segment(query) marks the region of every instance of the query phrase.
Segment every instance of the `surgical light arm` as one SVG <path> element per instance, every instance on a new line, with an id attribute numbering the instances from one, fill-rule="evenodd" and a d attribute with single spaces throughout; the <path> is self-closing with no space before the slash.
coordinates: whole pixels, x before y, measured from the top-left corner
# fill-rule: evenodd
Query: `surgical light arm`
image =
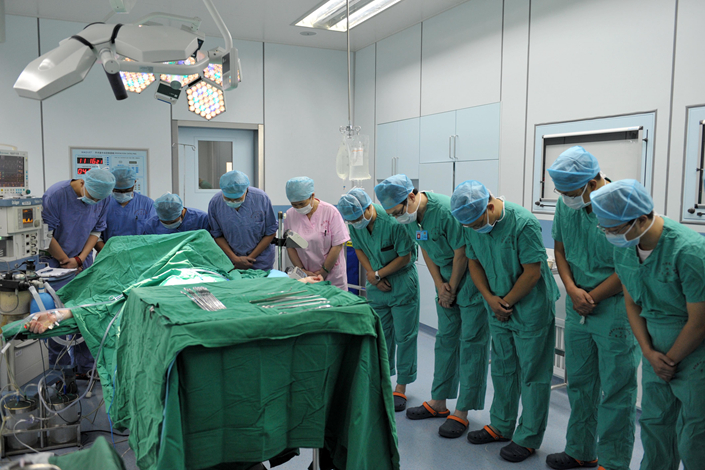
<path id="1" fill-rule="evenodd" d="M 60 42 L 60 46 L 29 63 L 13 86 L 20 96 L 39 100 L 43 100 L 84 80 L 95 62 L 100 61 L 107 75 L 117 99 L 123 99 L 127 96 L 119 76 L 119 71 L 129 72 L 182 75 L 201 74 L 209 63 L 223 63 L 223 90 L 238 87 L 239 63 L 237 51 L 233 46 L 231 35 L 211 0 L 203 0 L 223 36 L 226 48 L 217 48 L 205 54 L 198 52 L 206 36 L 197 31 L 201 18 L 189 18 L 161 13 L 154 13 L 138 20 L 138 24 L 116 25 L 98 23 L 89 25 L 81 32 Z M 158 16 L 183 21 L 192 25 L 181 29 L 167 26 L 140 24 Z M 195 64 L 174 64 L 164 63 L 188 59 L 195 57 Z M 121 60 L 120 56 L 128 57 L 134 61 Z M 232 80 L 232 71 L 236 73 L 236 79 Z"/>

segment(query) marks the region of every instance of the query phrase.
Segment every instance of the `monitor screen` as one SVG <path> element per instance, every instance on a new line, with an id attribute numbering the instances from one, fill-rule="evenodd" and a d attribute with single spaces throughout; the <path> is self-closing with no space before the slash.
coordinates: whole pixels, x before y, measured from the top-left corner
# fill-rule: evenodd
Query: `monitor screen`
<path id="1" fill-rule="evenodd" d="M 5 188 L 20 188 L 25 186 L 25 158 L 22 156 L 0 155 L 0 187 Z"/>

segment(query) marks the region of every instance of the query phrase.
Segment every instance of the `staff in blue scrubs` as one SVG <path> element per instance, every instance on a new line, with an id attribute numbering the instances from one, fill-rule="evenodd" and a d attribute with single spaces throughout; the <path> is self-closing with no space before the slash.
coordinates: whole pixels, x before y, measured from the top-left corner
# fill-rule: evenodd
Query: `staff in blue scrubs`
<path id="1" fill-rule="evenodd" d="M 51 186 L 42 197 L 42 219 L 54 233 L 48 250 L 52 257 L 49 261 L 50 266 L 71 269 L 75 269 L 79 272 L 92 264 L 92 252 L 100 234 L 106 227 L 108 199 L 115 185 L 115 178 L 108 170 L 98 169 L 91 169 L 80 179 L 61 181 Z M 65 281 L 55 289 L 69 282 Z"/>
<path id="2" fill-rule="evenodd" d="M 212 236 L 237 269 L 252 269 L 269 270 L 273 267 L 275 252 L 272 242 L 278 227 L 270 199 L 264 191 L 250 186 L 249 178 L 242 172 L 235 170 L 224 174 L 220 179 L 220 191 L 210 201 L 208 210 Z"/>
<path id="3" fill-rule="evenodd" d="M 47 261 L 50 266 L 77 270 L 74 274 L 51 284 L 56 291 L 69 282 L 78 273 L 92 264 L 92 251 L 97 242 L 101 232 L 106 229 L 107 200 L 115 185 L 115 178 L 110 171 L 96 168 L 88 171 L 82 179 L 61 181 L 51 186 L 42 197 L 42 219 L 53 233 L 49 248 L 51 258 Z M 64 355 L 58 364 L 68 366 L 71 362 L 70 358 L 74 357 L 79 373 L 84 373 L 92 368 L 93 360 L 84 342 L 70 349 L 68 355 Z M 57 359 L 64 348 L 48 340 L 49 360 L 52 365 L 57 363 Z"/>
<path id="4" fill-rule="evenodd" d="M 154 205 L 156 216 L 152 217 L 144 226 L 142 233 L 144 235 L 161 234 L 169 234 L 200 230 L 210 230 L 208 214 L 198 209 L 192 208 L 185 208 L 181 199 L 177 194 L 166 193 L 155 200 Z"/>
<path id="5" fill-rule="evenodd" d="M 102 234 L 102 240 L 97 241 L 96 248 L 99 252 L 111 237 L 116 236 L 138 235 L 142 233 L 144 224 L 151 218 L 155 216 L 154 201 L 150 198 L 134 191 L 136 180 L 136 174 L 130 167 L 120 165 L 111 170 L 116 182 L 112 194 L 112 198 L 108 198 L 107 208 L 106 227 Z"/>

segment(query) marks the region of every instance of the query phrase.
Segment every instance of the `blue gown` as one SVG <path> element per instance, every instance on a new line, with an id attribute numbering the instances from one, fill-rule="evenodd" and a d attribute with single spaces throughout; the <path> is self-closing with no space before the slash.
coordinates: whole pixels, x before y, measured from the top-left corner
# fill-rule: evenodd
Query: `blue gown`
<path id="1" fill-rule="evenodd" d="M 154 208 L 154 203 L 152 199 L 136 192 L 133 199 L 129 201 L 127 205 L 123 207 L 112 197 L 108 198 L 109 200 L 107 209 L 106 228 L 103 232 L 102 237 L 103 241 L 107 242 L 112 236 L 138 235 L 142 234 L 143 228 L 146 222 L 157 214 Z"/>
<path id="2" fill-rule="evenodd" d="M 147 221 L 144 225 L 142 233 L 144 235 L 181 233 L 182 232 L 193 231 L 201 229 L 210 230 L 209 222 L 209 218 L 207 213 L 198 209 L 192 208 L 186 208 L 186 212 L 184 216 L 182 224 L 177 229 L 169 229 L 164 226 L 156 215 Z"/>
<path id="3" fill-rule="evenodd" d="M 106 198 L 93 205 L 84 204 L 77 196 L 70 184 L 71 180 L 65 180 L 52 185 L 45 193 L 42 198 L 42 219 L 53 232 L 53 238 L 57 241 L 68 257 L 72 258 L 80 254 L 89 238 L 91 232 L 103 232 L 106 228 L 107 207 L 110 201 Z M 92 263 L 92 254 L 83 263 L 84 269 L 89 267 Z M 51 257 L 49 264 L 53 267 L 59 267 L 59 261 Z"/>
<path id="4" fill-rule="evenodd" d="M 270 200 L 265 192 L 257 188 L 249 187 L 245 200 L 238 210 L 234 209 L 226 204 L 220 191 L 210 200 L 208 211 L 211 228 L 211 235 L 215 238 L 224 237 L 233 251 L 238 256 L 246 256 L 250 254 L 264 237 L 276 234 L 278 224 Z M 269 270 L 273 268 L 275 254 L 274 245 L 269 245 L 256 259 L 252 269 Z"/>

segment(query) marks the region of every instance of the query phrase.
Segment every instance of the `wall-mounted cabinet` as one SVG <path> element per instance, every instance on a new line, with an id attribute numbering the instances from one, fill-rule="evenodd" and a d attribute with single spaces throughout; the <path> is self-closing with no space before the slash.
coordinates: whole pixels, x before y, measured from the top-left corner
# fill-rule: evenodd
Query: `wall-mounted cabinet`
<path id="1" fill-rule="evenodd" d="M 375 177 L 379 182 L 395 174 L 403 173 L 411 179 L 418 179 L 419 151 L 419 118 L 415 118 L 377 125 L 377 142 L 375 167 L 376 171 Z"/>
<path id="2" fill-rule="evenodd" d="M 500 103 L 485 105 L 421 117 L 420 122 L 420 163 L 433 163 L 453 161 L 494 160 L 499 159 L 500 125 Z"/>
<path id="3" fill-rule="evenodd" d="M 686 128 L 686 150 L 683 181 L 683 197 L 682 222 L 705 224 L 705 190 L 704 186 L 705 168 L 705 146 L 703 145 L 705 137 L 705 106 L 688 108 Z"/>

